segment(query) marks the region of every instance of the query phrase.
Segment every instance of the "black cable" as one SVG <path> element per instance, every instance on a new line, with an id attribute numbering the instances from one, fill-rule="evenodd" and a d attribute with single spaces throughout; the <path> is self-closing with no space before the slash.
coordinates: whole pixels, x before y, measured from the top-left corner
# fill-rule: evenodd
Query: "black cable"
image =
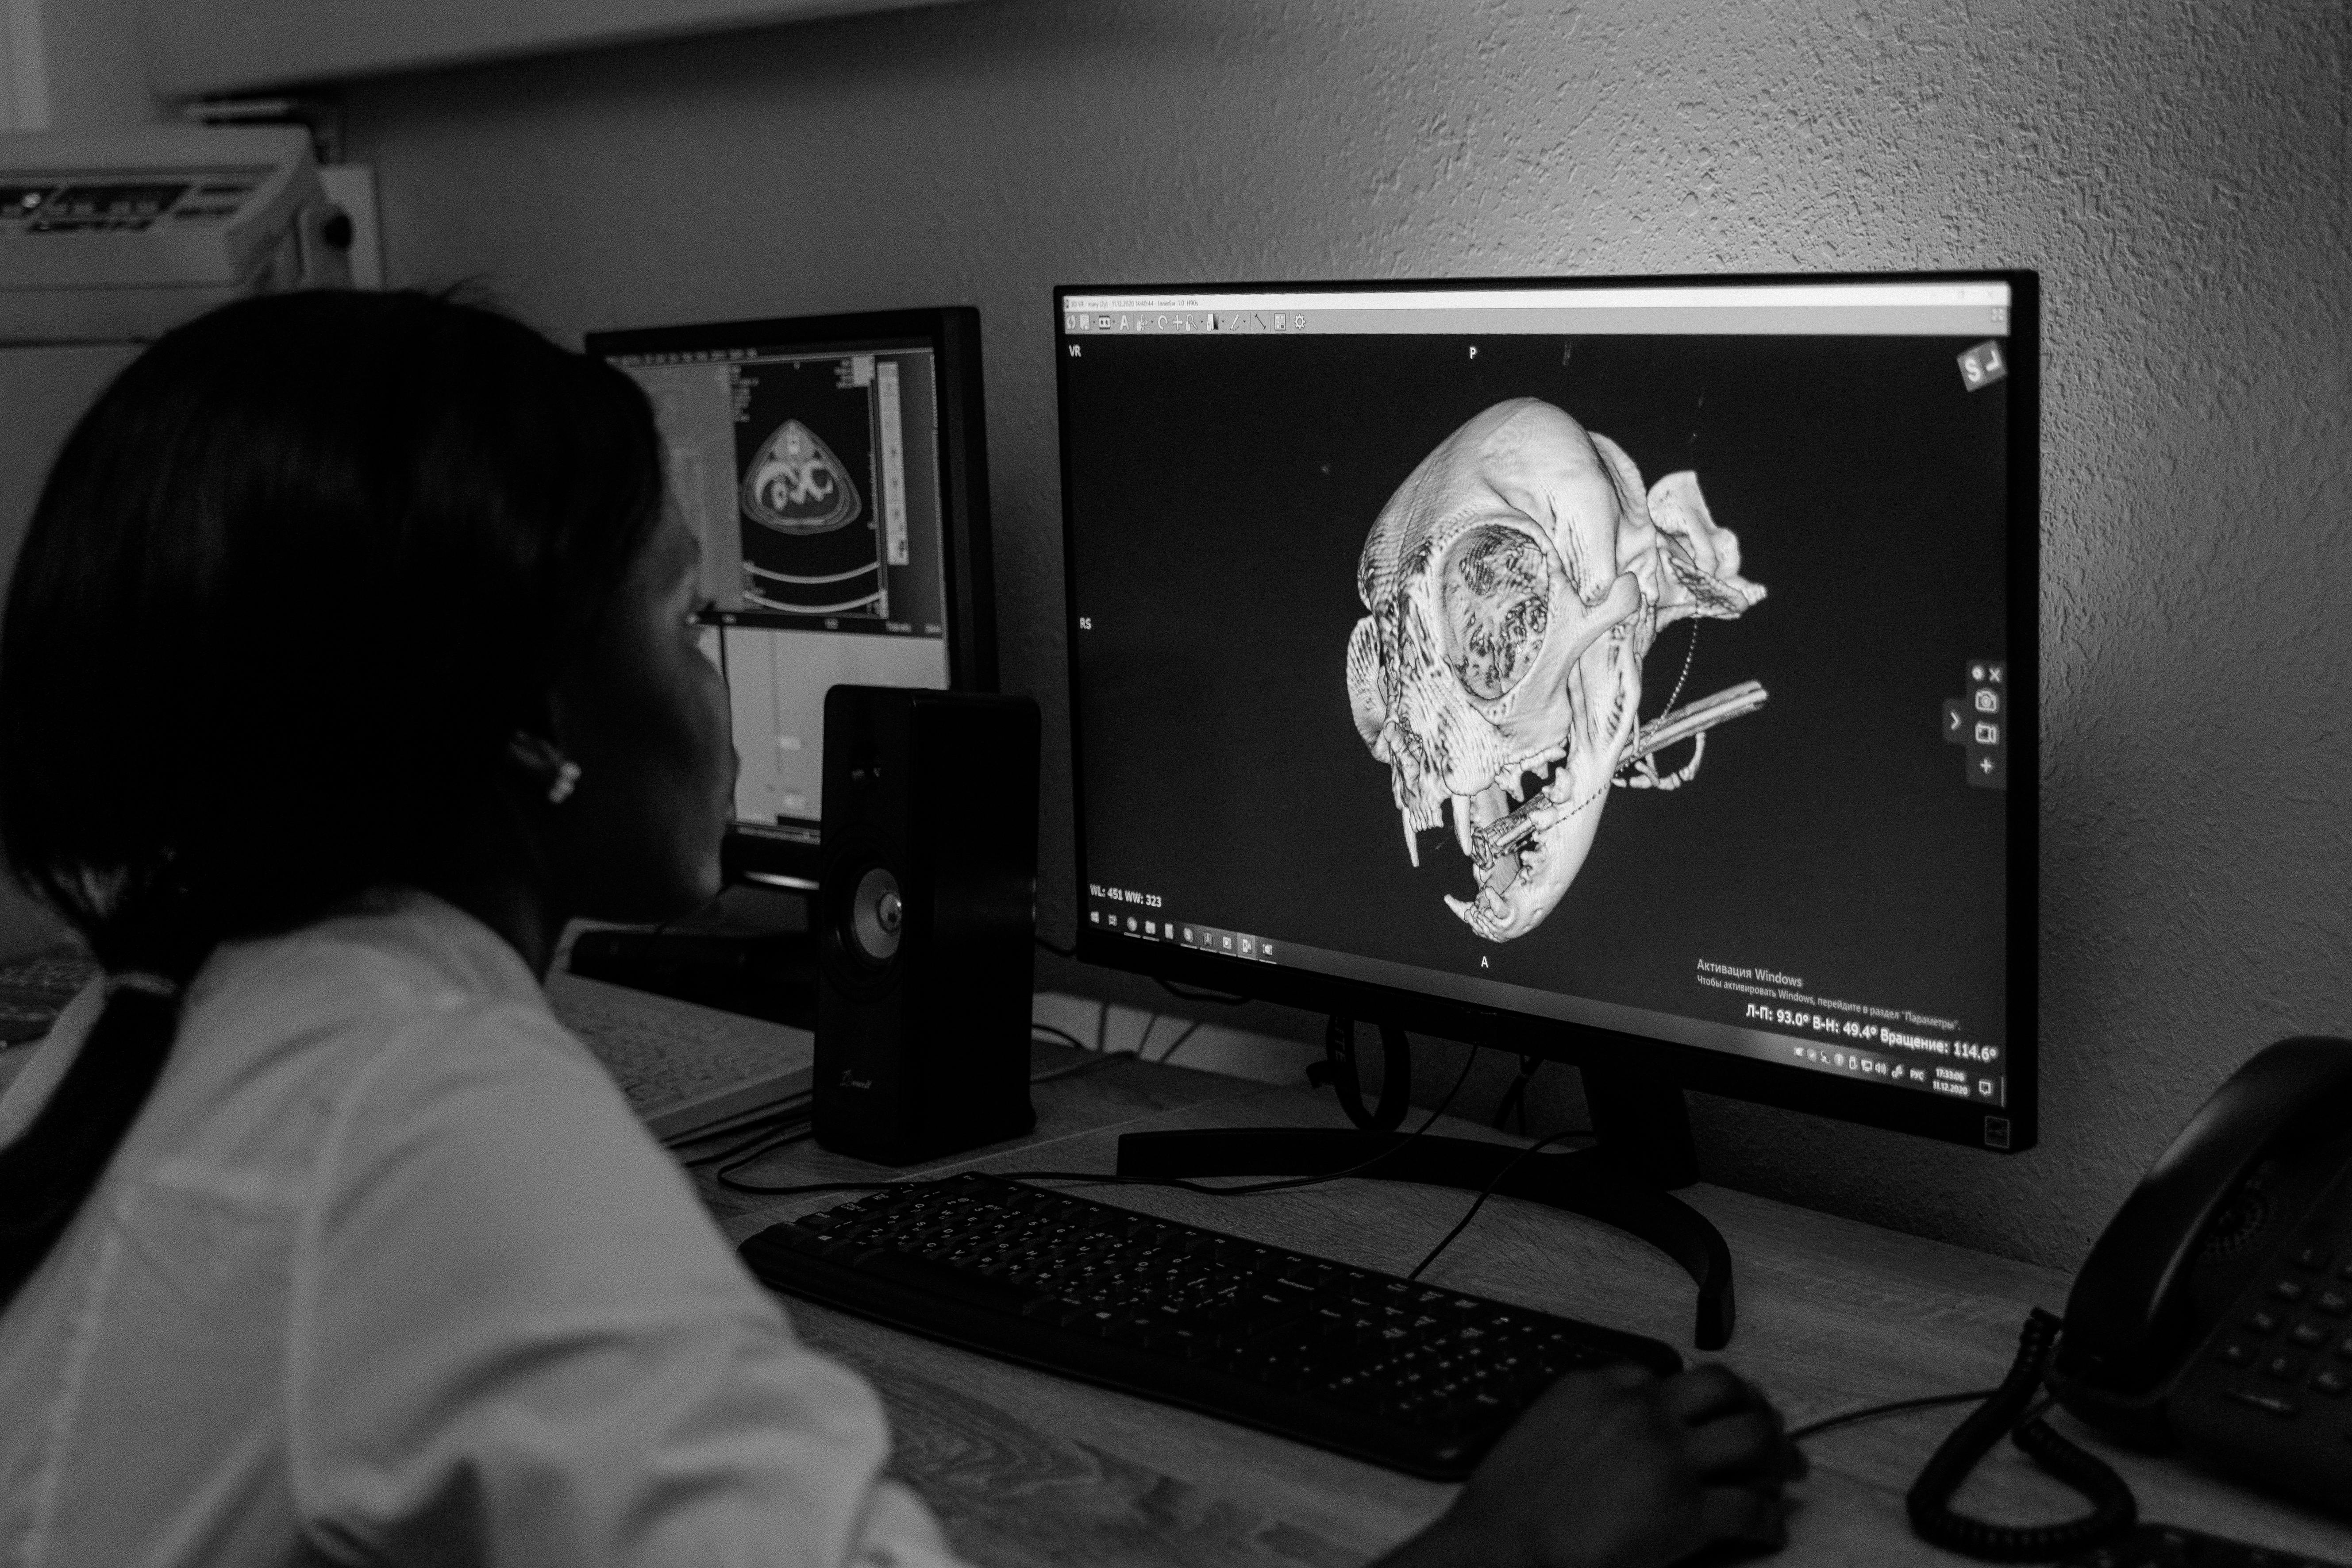
<path id="1" fill-rule="evenodd" d="M 680 1163 L 689 1169 L 705 1164 L 724 1164 L 743 1150 L 749 1149 L 781 1131 L 786 1131 L 811 1120 L 812 1111 L 808 1105 L 801 1104 L 796 1109 L 726 1130 L 730 1135 L 750 1132 L 751 1136 L 744 1138 L 722 1150 L 681 1160 Z"/>
<path id="2" fill-rule="evenodd" d="M 1152 1059 L 1157 1063 L 1165 1064 L 1202 1026 L 1201 1022 L 1196 1020 L 1189 1024 L 1163 1051 L 1160 1056 Z"/>
<path id="3" fill-rule="evenodd" d="M 1854 1409 L 1820 1419 L 1788 1432 L 1788 1440 L 1792 1443 L 1803 1441 L 1820 1434 L 1843 1426 L 1906 1412 L 1987 1399 L 1999 1391 L 1995 1389 L 1979 1389 L 1969 1391 L 1915 1397 Z"/>
<path id="4" fill-rule="evenodd" d="M 1309 1066 L 1306 1076 L 1310 1086 L 1330 1085 L 1342 1110 L 1358 1128 L 1370 1131 L 1393 1131 L 1410 1111 L 1412 1074 L 1409 1036 L 1391 1024 L 1378 1025 L 1384 1071 L 1376 1104 L 1368 1110 L 1364 1103 L 1357 1058 L 1354 1019 L 1335 1013 L 1327 1018 L 1324 1059 Z"/>
<path id="5" fill-rule="evenodd" d="M 2035 1405 L 2062 1321 L 2037 1307 L 2021 1330 L 2018 1355 L 1999 1390 L 1945 1438 L 1906 1494 L 1906 1508 L 1915 1531 L 1924 1542 L 1987 1562 L 2053 1562 L 2100 1545 L 2127 1531 L 2137 1520 L 2137 1502 L 2120 1477 L 2103 1461 L 2070 1442 L 2039 1418 L 2047 1404 Z M 2060 1523 L 2028 1527 L 2005 1526 L 1959 1514 L 1949 1508 L 1949 1500 L 1976 1465 L 2004 1434 L 2040 1468 L 2080 1493 L 2093 1505 L 2090 1513 Z"/>
<path id="6" fill-rule="evenodd" d="M 723 1138 L 733 1137 L 762 1127 L 806 1117 L 809 1113 L 810 1094 L 803 1090 L 748 1119 L 726 1121 L 709 1130 L 663 1141 L 666 1146 L 676 1151 Z"/>
<path id="7" fill-rule="evenodd" d="M 1141 1058 L 1139 1051 L 1090 1053 L 1087 1060 L 1070 1067 L 1059 1068 L 1032 1077 L 1028 1082 L 1033 1086 L 1055 1081 L 1097 1070 L 1122 1061 Z"/>
<path id="8" fill-rule="evenodd" d="M 1526 1095 L 1534 1074 L 1542 1064 L 1542 1058 L 1530 1054 L 1523 1054 L 1520 1058 L 1520 1069 L 1500 1100 L 1491 1125 L 1495 1130 L 1501 1131 L 1514 1110 L 1517 1111 L 1521 1136 L 1527 1134 Z"/>
<path id="9" fill-rule="evenodd" d="M 1106 1038 L 1108 1005 L 1106 1001 L 1098 1014 L 1097 1045 L 1090 1047 L 1069 1032 L 1054 1026 L 1032 1022 L 1032 1033 L 1053 1036 L 1072 1047 L 1089 1053 L 1090 1060 L 1034 1076 L 1028 1080 L 1033 1086 L 1087 1073 L 1121 1060 L 1144 1058 L 1150 1033 L 1162 1015 L 1150 1014 L 1137 1047 L 1131 1050 L 1110 1051 L 1102 1043 Z M 1170 1053 L 1199 1026 L 1195 1025 L 1184 1031 L 1169 1048 Z"/>
<path id="10" fill-rule="evenodd" d="M 776 1185 L 767 1185 L 745 1183 L 721 1178 L 723 1184 L 735 1191 L 768 1195 L 794 1195 L 850 1191 L 871 1192 L 913 1184 L 905 1178 Z"/>
<path id="11" fill-rule="evenodd" d="M 1567 1138 L 1592 1136 L 1589 1129 L 1575 1129 L 1556 1133 L 1522 1150 L 1499 1168 L 1457 1222 L 1404 1278 L 1408 1280 L 1417 1279 L 1467 1226 L 1504 1179 L 1525 1160 L 1545 1147 Z"/>
<path id="12" fill-rule="evenodd" d="M 719 1185 L 745 1193 L 766 1194 L 778 1190 L 754 1184 L 738 1182 L 731 1177 L 733 1173 L 779 1149 L 814 1137 L 813 1125 L 780 1136 L 730 1163 L 722 1163 L 713 1168 L 712 1176 Z"/>

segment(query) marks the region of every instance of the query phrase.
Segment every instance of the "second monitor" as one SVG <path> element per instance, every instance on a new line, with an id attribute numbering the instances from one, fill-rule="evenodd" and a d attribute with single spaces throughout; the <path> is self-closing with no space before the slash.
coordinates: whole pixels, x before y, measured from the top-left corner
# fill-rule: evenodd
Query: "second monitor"
<path id="1" fill-rule="evenodd" d="M 663 439 L 672 499 L 701 542 L 706 647 L 727 679 L 740 770 L 727 859 L 730 879 L 804 889 L 814 887 L 823 806 L 821 747 L 824 693 L 835 684 L 993 690 L 995 668 L 978 312 L 967 307 L 647 328 L 588 334 L 586 351 L 625 370 L 648 392 Z"/>

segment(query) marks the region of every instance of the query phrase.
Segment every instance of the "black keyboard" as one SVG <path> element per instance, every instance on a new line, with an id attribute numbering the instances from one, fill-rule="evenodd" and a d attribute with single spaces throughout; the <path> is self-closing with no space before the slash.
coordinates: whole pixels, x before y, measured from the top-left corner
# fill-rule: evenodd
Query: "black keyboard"
<path id="1" fill-rule="evenodd" d="M 1218 1416 L 1413 1474 L 1444 1480 L 1464 1479 L 1515 1418 L 1564 1372 L 1628 1362 L 1671 1374 L 1682 1362 L 1661 1342 L 1424 1285 L 981 1173 L 902 1184 L 760 1232 L 740 1248 L 751 1271 L 772 1289 L 992 1355 Z"/>
<path id="2" fill-rule="evenodd" d="M 2345 1568 L 2339 1564 L 2294 1552 L 2256 1547 L 2176 1526 L 2140 1523 L 2116 1543 L 2084 1552 L 2068 1559 L 2060 1568 Z"/>

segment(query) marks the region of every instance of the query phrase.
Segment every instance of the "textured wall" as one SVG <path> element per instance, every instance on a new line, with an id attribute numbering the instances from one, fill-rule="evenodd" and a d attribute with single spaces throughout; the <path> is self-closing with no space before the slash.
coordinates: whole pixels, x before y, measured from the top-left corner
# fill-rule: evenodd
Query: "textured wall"
<path id="1" fill-rule="evenodd" d="M 2030 0 L 1407 5 L 1401 0 L 1108 0 L 973 5 L 390 81 L 350 95 L 354 149 L 381 167 L 391 269 L 406 282 L 478 276 L 547 329 L 970 300 L 985 312 L 1006 679 L 1040 696 L 1058 736 L 1064 703 L 1048 287 L 1056 282 L 1999 266 L 2039 268 L 2045 292 L 2043 1148 L 2010 1161 L 1711 1100 L 1698 1107 L 1713 1176 L 1877 1220 L 2060 1264 L 2074 1262 L 2137 1174 L 2214 1082 L 2257 1045 L 2289 1030 L 2352 1031 L 2345 964 L 2352 864 L 2347 543 L 2347 9 L 2336 0 L 2235 7 Z M 1066 787 L 1047 798 L 1046 929 L 1069 931 Z M 1576 1113 L 1567 1074 L 1539 1079 L 1543 1114 Z M 1311 1021 L 1261 1008 L 1260 1027 L 1299 1034 Z M 1122 981 L 1061 971 L 1056 984 L 1118 992 Z"/>

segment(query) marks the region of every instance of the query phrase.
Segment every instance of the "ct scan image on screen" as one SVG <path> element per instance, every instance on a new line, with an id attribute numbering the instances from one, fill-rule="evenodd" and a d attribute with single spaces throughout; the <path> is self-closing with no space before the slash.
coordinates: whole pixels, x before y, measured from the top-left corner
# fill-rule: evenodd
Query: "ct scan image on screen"
<path id="1" fill-rule="evenodd" d="M 886 618 L 888 608 L 883 537 L 871 499 L 878 489 L 873 459 L 871 361 L 789 359 L 735 367 L 733 391 L 738 411 L 734 426 L 743 602 L 750 607 L 804 614 Z"/>
<path id="2" fill-rule="evenodd" d="M 813 843 L 822 816 L 823 694 L 838 682 L 946 688 L 950 678 L 937 450 L 936 368 L 929 345 L 885 343 L 777 349 L 749 342 L 736 349 L 630 353 L 614 361 L 646 390 L 664 441 L 671 499 L 700 543 L 705 648 L 727 679 L 739 764 L 733 820 L 752 833 Z"/>
<path id="3" fill-rule="evenodd" d="M 2009 422 L 1996 334 L 1977 329 L 1801 331 L 1381 330 L 1376 298 L 1231 327 L 1211 308 L 1122 331 L 1123 312 L 1069 310 L 1064 321 L 1064 417 L 1087 921 L 1099 929 L 1861 1076 L 1997 1106 L 2004 1095 Z"/>

